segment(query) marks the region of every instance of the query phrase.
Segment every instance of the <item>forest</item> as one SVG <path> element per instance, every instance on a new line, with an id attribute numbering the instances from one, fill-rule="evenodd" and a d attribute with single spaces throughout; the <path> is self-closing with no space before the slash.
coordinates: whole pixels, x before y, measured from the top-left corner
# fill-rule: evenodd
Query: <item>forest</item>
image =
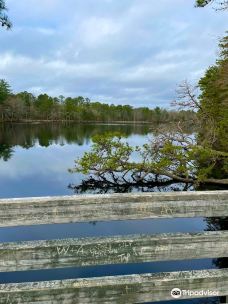
<path id="1" fill-rule="evenodd" d="M 5 80 L 0 80 L 0 121 L 5 122 L 18 122 L 41 121 L 65 121 L 88 122 L 122 122 L 159 123 L 182 120 L 180 121 L 194 120 L 195 114 L 193 110 L 169 110 L 158 107 L 152 109 L 145 107 L 134 108 L 129 105 L 117 105 L 98 102 L 93 102 L 88 98 L 80 96 L 74 98 L 70 97 L 65 98 L 62 96 L 56 97 L 52 97 L 46 94 L 43 94 L 36 96 L 28 92 L 21 92 L 16 94 L 12 94 L 10 86 Z"/>

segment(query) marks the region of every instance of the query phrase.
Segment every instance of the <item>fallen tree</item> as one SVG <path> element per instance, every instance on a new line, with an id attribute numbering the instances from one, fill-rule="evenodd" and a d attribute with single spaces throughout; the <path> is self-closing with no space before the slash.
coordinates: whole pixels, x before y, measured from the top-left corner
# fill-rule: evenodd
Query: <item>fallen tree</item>
<path id="1" fill-rule="evenodd" d="M 166 183 L 168 184 L 173 183 L 198 184 L 202 183 L 228 185 L 228 179 L 216 179 L 209 177 L 215 166 L 218 158 L 228 161 L 228 154 L 224 152 L 216 151 L 197 145 L 193 137 L 182 133 L 174 131 L 175 132 L 161 132 L 142 146 L 132 147 L 119 133 L 107 133 L 104 135 L 98 135 L 93 137 L 93 144 L 90 152 L 86 152 L 82 158 L 75 161 L 75 167 L 70 172 L 80 172 L 84 174 L 89 174 L 92 176 L 84 183 L 84 187 L 90 184 L 91 188 L 106 186 L 117 188 L 128 188 L 134 186 L 156 186 L 156 183 L 161 185 Z M 198 163 L 208 163 L 208 166 L 200 167 Z"/>

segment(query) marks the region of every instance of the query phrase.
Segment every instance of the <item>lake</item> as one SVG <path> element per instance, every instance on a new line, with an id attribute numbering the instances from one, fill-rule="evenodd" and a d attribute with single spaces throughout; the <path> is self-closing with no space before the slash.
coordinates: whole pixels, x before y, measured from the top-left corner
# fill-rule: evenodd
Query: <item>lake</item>
<path id="1" fill-rule="evenodd" d="M 120 131 L 126 136 L 129 143 L 133 145 L 140 145 L 146 142 L 151 135 L 152 129 L 150 125 L 141 125 L 71 124 L 41 124 L 25 125 L 21 124 L 7 125 L 0 125 L 0 198 L 20 197 L 66 195 L 74 194 L 73 190 L 69 188 L 70 184 L 79 185 L 85 177 L 81 174 L 72 174 L 67 171 L 74 166 L 74 160 L 90 149 L 91 143 L 91 138 L 94 134 L 103 133 L 107 131 Z M 27 227 L 0 228 L 0 242 L 6 242 L 26 240 L 37 240 L 74 237 L 123 235 L 139 233 L 144 234 L 149 234 L 165 232 L 198 232 L 208 229 L 207 219 L 197 218 L 195 219 L 176 219 L 125 221 L 94 223 L 84 223 L 52 225 L 46 225 Z M 211 269 L 217 267 L 212 259 L 148 263 L 122 265 L 114 265 L 94 267 L 47 270 L 15 273 L 0 273 L 0 283 L 34 281 L 84 277 L 141 273 L 200 269 Z M 178 190 L 178 185 L 172 185 L 162 188 L 155 187 L 152 191 L 167 191 Z M 178 301 L 178 303 L 202 303 L 202 301 L 192 300 L 190 301 Z"/>

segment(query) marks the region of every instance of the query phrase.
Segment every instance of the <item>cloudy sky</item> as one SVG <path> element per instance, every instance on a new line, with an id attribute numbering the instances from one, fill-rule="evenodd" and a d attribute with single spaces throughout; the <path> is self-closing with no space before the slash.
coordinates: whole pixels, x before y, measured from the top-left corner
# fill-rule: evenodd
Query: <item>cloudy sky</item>
<path id="1" fill-rule="evenodd" d="M 223 36 L 228 27 L 227 20 L 227 12 L 216 12 L 210 7 L 202 9 L 194 9 L 194 0 L 62 0 L 6 0 L 10 17 L 14 25 L 12 31 L 6 31 L 0 28 L 0 78 L 5 78 L 11 85 L 15 92 L 27 90 L 37 94 L 45 92 L 53 96 L 76 96 L 80 95 L 104 102 L 119 104 L 130 104 L 134 106 L 144 106 L 153 107 L 157 105 L 167 107 L 174 96 L 176 85 L 186 78 L 196 82 L 208 66 L 214 62 L 217 54 L 217 46 L 218 38 Z"/>

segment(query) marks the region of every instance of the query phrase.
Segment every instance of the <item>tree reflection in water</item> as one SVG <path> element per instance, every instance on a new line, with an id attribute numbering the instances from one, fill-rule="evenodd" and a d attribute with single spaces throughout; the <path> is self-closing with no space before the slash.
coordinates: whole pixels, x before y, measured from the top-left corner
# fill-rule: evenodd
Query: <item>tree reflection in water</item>
<path id="1" fill-rule="evenodd" d="M 129 183 L 123 185 L 110 183 L 109 181 L 102 181 L 97 179 L 92 176 L 88 178 L 83 180 L 79 185 L 75 185 L 71 184 L 68 187 L 73 190 L 75 194 L 96 194 L 115 193 L 119 193 L 142 192 L 157 192 L 180 191 L 186 191 L 193 190 L 193 186 L 190 184 L 178 183 L 174 183 L 171 181 L 156 181 L 152 180 L 147 182 Z"/>
<path id="2" fill-rule="evenodd" d="M 88 143 L 92 136 L 96 134 L 101 134 L 110 131 L 116 131 L 121 132 L 124 136 L 129 136 L 133 134 L 138 135 L 147 135 L 150 131 L 151 125 L 131 125 L 95 124 L 86 124 L 64 123 L 37 123 L 35 124 L 0 124 L 0 159 L 7 161 L 13 156 L 13 147 L 18 146 L 27 149 L 31 148 L 38 144 L 43 147 L 47 147 L 54 144 L 58 144 L 62 145 L 69 144 L 76 144 L 80 146 L 86 143 Z"/>

